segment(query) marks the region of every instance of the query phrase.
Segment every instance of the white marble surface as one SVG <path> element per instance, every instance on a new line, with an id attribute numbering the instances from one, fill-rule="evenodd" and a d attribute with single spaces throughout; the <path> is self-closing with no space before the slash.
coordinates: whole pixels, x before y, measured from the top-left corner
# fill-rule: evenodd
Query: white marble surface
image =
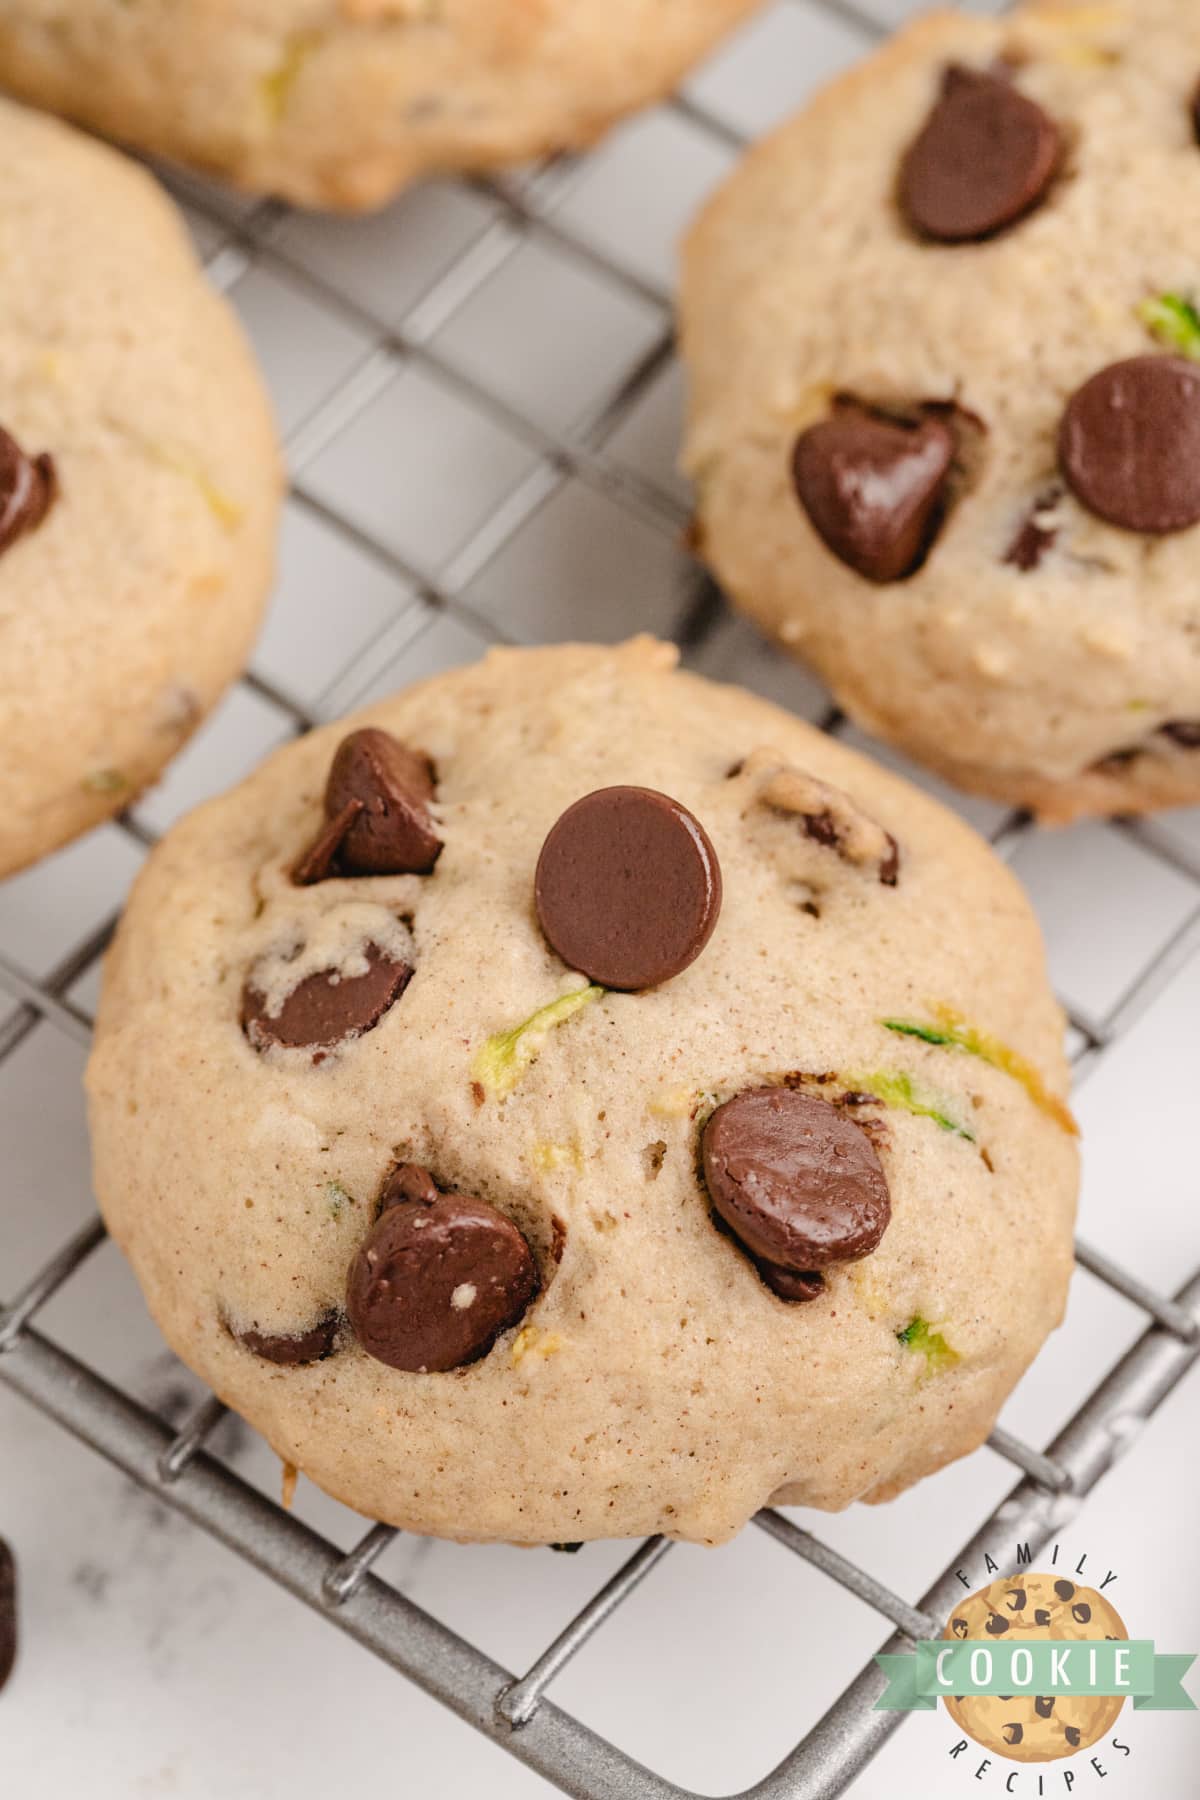
<path id="1" fill-rule="evenodd" d="M 666 349 L 673 241 L 688 212 L 736 154 L 729 135 L 762 130 L 908 10 L 907 0 L 775 0 L 687 88 L 688 109 L 662 106 L 623 127 L 590 157 L 513 177 L 506 186 L 530 215 L 517 229 L 497 196 L 448 182 L 428 184 L 373 220 L 304 218 L 179 182 L 201 252 L 249 325 L 275 394 L 293 473 L 277 601 L 254 666 L 277 696 L 322 716 L 478 652 L 492 638 L 615 637 L 643 623 L 670 632 L 695 605 L 698 579 L 675 545 L 687 497 L 673 467 L 681 388 Z M 551 1789 L 0 1387 L 0 1528 L 21 1558 L 24 1632 L 19 1668 L 0 1701 L 0 1795 L 103 1800 L 325 1800 L 331 1790 L 528 1800 Z M 1108 1044 L 1083 1062 L 1079 1106 L 1087 1135 L 1084 1235 L 1168 1291 L 1200 1265 L 1200 1210 L 1194 1151 L 1200 970 L 1200 813 L 1130 832 L 1112 825 L 1002 843 L 1040 907 L 1057 983 L 1077 1022 Z M 667 1776 L 704 1792 L 728 1793 L 757 1778 L 794 1743 L 885 1636 L 875 1616 L 754 1530 L 716 1554 L 678 1547 L 554 1688 L 555 1699 Z M 1103 1563 L 1131 1629 L 1171 1649 L 1200 1648 L 1200 1541 L 1195 1533 L 1200 1376 L 1193 1374 L 1064 1533 L 1062 1561 Z M 0 1067 L 0 1297 L 11 1293 L 91 1210 L 76 1046 L 42 1023 Z M 628 1551 L 596 1545 L 573 1557 L 398 1539 L 380 1567 L 405 1593 L 514 1669 L 527 1664 Z M 1012 1469 L 986 1450 L 887 1508 L 804 1521 L 913 1601 L 1013 1482 Z M 141 857 L 133 837 L 111 826 L 0 889 L 0 950 L 34 977 L 46 977 L 118 902 Z M 38 1321 L 47 1333 L 174 1418 L 196 1397 L 195 1383 L 166 1354 L 116 1253 L 106 1245 Z M 1008 1428 L 1044 1444 L 1141 1327 L 1137 1311 L 1081 1273 L 1067 1323 L 1006 1409 Z M 154 831 L 250 766 L 293 727 L 283 706 L 242 686 L 139 811 Z M 1200 1790 L 1197 1718 L 1138 1715 L 1122 1722 L 1131 1758 L 1108 1757 L 1103 1780 L 1082 1758 L 1073 1792 L 1188 1800 Z M 855 1800 L 910 1800 L 1003 1792 L 1003 1778 L 947 1756 L 957 1736 L 943 1717 L 911 1720 L 851 1790 Z M 774 657 L 747 626 L 721 614 L 691 659 L 819 718 L 828 700 L 811 677 Z M 249 1431 L 229 1421 L 213 1446 L 271 1495 L 279 1467 Z M 347 1546 L 362 1523 L 300 1483 L 298 1513 Z M 1003 828 L 1001 808 L 945 795 L 985 832 Z M 94 971 L 72 993 L 90 1006 Z M 636 374 L 632 399 L 608 410 Z"/>

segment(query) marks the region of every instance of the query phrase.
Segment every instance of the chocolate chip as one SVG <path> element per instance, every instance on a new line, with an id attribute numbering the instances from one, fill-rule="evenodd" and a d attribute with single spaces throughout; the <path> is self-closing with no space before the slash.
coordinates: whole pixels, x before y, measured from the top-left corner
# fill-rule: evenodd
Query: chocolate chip
<path id="1" fill-rule="evenodd" d="M 1015 88 L 1010 80 L 955 65 L 947 70 L 939 98 L 920 133 L 903 158 L 898 195 L 907 220 L 920 235 L 946 244 L 984 240 L 1019 221 L 1044 199 L 1061 159 L 1062 141 L 1058 127 L 1041 108 Z"/>
<path id="2" fill-rule="evenodd" d="M 779 1298 L 790 1303 L 806 1303 L 820 1298 L 825 1290 L 824 1278 L 819 1272 L 794 1270 L 757 1259 L 755 1266 L 764 1284 Z"/>
<path id="3" fill-rule="evenodd" d="M 688 810 L 665 794 L 639 787 L 615 786 L 590 793 L 569 807 L 553 826 L 542 847 L 535 876 L 535 903 L 545 938 L 563 961 L 603 987 L 626 991 L 649 989 L 681 973 L 701 954 L 718 920 L 722 895 L 721 869 L 707 833 Z"/>
<path id="4" fill-rule="evenodd" d="M 1064 413 L 1059 432 L 1059 460 L 1066 480 L 1081 503 L 1104 521 L 1135 532 L 1159 536 L 1180 531 L 1200 522 L 1200 367 L 1181 357 L 1148 354 L 1116 363 L 1099 371 L 1074 394 Z"/>
<path id="5" fill-rule="evenodd" d="M 349 825 L 339 850 L 339 863 L 348 873 L 360 875 L 427 873 L 433 869 L 442 845 L 427 806 L 434 793 L 434 774 L 429 759 L 379 728 L 363 728 L 348 735 L 338 747 L 328 777 L 325 795 L 326 818 L 335 819 L 351 801 L 360 801 L 362 810 Z"/>
<path id="6" fill-rule="evenodd" d="M 328 1357 L 334 1349 L 339 1321 L 338 1313 L 328 1313 L 308 1330 L 293 1334 L 266 1334 L 252 1328 L 237 1330 L 231 1327 L 232 1334 L 239 1343 L 259 1357 L 278 1365 L 295 1366 L 312 1363 Z"/>
<path id="7" fill-rule="evenodd" d="M 1073 1748 L 1078 1747 L 1081 1740 L 1081 1731 L 1078 1727 L 1066 1726 L 1064 1729 L 1064 1733 L 1067 1743 Z"/>
<path id="8" fill-rule="evenodd" d="M 316 838 L 293 867 L 291 879 L 295 885 L 303 886 L 312 885 L 327 879 L 338 871 L 338 854 L 351 825 L 364 808 L 360 800 L 352 799 L 331 819 L 322 827 Z"/>
<path id="9" fill-rule="evenodd" d="M 951 1628 L 955 1636 L 960 1639 L 964 1639 L 968 1636 L 969 1632 L 968 1622 L 962 1618 L 954 1618 L 951 1623 Z"/>
<path id="10" fill-rule="evenodd" d="M 18 1638 L 17 1583 L 15 1557 L 9 1545 L 0 1537 L 0 1691 L 4 1688 L 12 1672 L 16 1658 Z"/>
<path id="11" fill-rule="evenodd" d="M 1072 1606 L 1072 1616 L 1076 1623 L 1084 1625 L 1090 1622 L 1092 1615 L 1092 1610 L 1089 1604 L 1080 1602 Z"/>
<path id="12" fill-rule="evenodd" d="M 1008 1610 L 1012 1612 L 1019 1612 L 1023 1610 L 1027 1601 L 1026 1591 L 1022 1589 L 1008 1590 L 1005 1596 Z"/>
<path id="13" fill-rule="evenodd" d="M 394 1205 L 407 1201 L 418 1201 L 431 1206 L 438 1198 L 439 1190 L 430 1172 L 426 1169 L 417 1165 L 405 1163 L 394 1168 L 385 1180 L 379 1199 L 379 1208 L 381 1212 Z"/>
<path id="14" fill-rule="evenodd" d="M 1019 528 L 1004 558 L 1004 562 L 1024 573 L 1034 571 L 1057 541 L 1060 527 L 1053 519 L 1053 510 L 1062 499 L 1062 489 L 1057 486 L 1050 486 L 1037 495 L 1028 513 Z"/>
<path id="15" fill-rule="evenodd" d="M 1007 1633 L 1010 1627 L 1009 1621 L 1001 1616 L 993 1613 L 989 1615 L 985 1625 L 985 1630 L 988 1635 L 995 1636 L 1001 1636 Z"/>
<path id="16" fill-rule="evenodd" d="M 1037 1697 L 1034 1701 L 1035 1711 L 1040 1718 L 1048 1718 L 1052 1716 L 1054 1708 L 1054 1697 Z"/>
<path id="17" fill-rule="evenodd" d="M 801 1273 L 824 1269 L 835 1262 L 858 1260 L 875 1250 L 890 1220 L 890 1202 L 886 1179 L 871 1141 L 862 1129 L 823 1099 L 782 1088 L 748 1090 L 716 1109 L 703 1129 L 702 1150 L 704 1174 L 714 1209 L 754 1258 Z"/>
<path id="18" fill-rule="evenodd" d="M 1166 723 L 1161 727 L 1162 733 L 1182 748 L 1191 749 L 1200 748 L 1200 720 L 1180 720 Z"/>
<path id="19" fill-rule="evenodd" d="M 1003 1738 L 1007 1745 L 1014 1746 L 1019 1745 L 1023 1739 L 1023 1725 L 1016 1721 L 1005 1723 L 1002 1728 Z"/>
<path id="20" fill-rule="evenodd" d="M 485 1202 L 457 1193 L 397 1201 L 382 1213 L 354 1259 L 348 1279 L 347 1309 L 356 1336 L 368 1354 L 393 1368 L 417 1372 L 446 1371 L 474 1361 L 489 1350 L 498 1334 L 518 1321 L 538 1289 L 538 1278 L 531 1249 L 514 1223 Z"/>
<path id="21" fill-rule="evenodd" d="M 1054 1584 L 1055 1593 L 1061 1601 L 1067 1602 L 1072 1599 L 1076 1591 L 1074 1586 L 1071 1582 L 1064 1580 L 1057 1580 Z"/>
<path id="22" fill-rule="evenodd" d="M 893 888 L 897 886 L 900 868 L 900 846 L 892 833 L 885 833 L 889 847 L 879 866 L 879 879 L 881 884 Z"/>
<path id="23" fill-rule="evenodd" d="M 923 563 L 944 516 L 947 480 L 955 454 L 955 437 L 945 421 L 927 415 L 915 424 L 885 418 L 857 402 L 844 402 L 826 419 L 802 432 L 796 442 L 791 463 L 795 491 L 814 529 L 831 552 L 860 575 L 876 583 L 894 583 L 912 574 Z"/>
<path id="24" fill-rule="evenodd" d="M 367 972 L 360 976 L 345 976 L 326 969 L 304 979 L 285 999 L 277 1015 L 268 1014 L 266 998 L 249 977 L 242 994 L 241 1024 L 253 1048 L 261 1051 L 274 1046 L 315 1049 L 328 1047 L 372 1029 L 403 992 L 414 971 L 408 964 L 387 957 L 375 944 L 366 946 Z"/>
<path id="25" fill-rule="evenodd" d="M 1194 135 L 1200 144 L 1200 83 L 1193 90 L 1190 105 L 1190 111 Z"/>
<path id="26" fill-rule="evenodd" d="M 29 458 L 9 433 L 0 428 L 0 552 L 6 549 L 21 535 L 34 530 L 44 519 L 58 492 L 57 477 L 53 458 L 45 453 Z"/>
<path id="27" fill-rule="evenodd" d="M 1039 1608 L 1035 1610 L 1034 1619 L 1035 1624 L 1041 1627 L 1049 1626 L 1051 1622 L 1051 1612 L 1047 1609 Z"/>

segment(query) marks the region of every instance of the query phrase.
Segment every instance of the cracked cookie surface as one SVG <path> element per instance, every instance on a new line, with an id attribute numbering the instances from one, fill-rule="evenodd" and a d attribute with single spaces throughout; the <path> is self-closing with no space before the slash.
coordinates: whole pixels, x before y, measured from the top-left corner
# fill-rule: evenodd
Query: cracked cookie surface
<path id="1" fill-rule="evenodd" d="M 1047 821 L 1200 802 L 1200 616 L 1196 603 L 1200 489 L 1192 477 L 1200 433 L 1200 148 L 1194 102 L 1200 75 L 1200 16 L 1177 0 L 1033 0 L 996 20 L 942 11 L 914 23 L 750 153 L 694 227 L 685 254 L 680 330 L 692 388 L 685 461 L 698 489 L 697 542 L 734 599 L 788 649 L 815 664 L 855 719 L 961 785 L 1035 810 Z"/>
<path id="2" fill-rule="evenodd" d="M 1031 911 L 1009 872 L 968 828 L 908 786 L 759 698 L 676 672 L 671 648 L 641 638 L 621 647 L 500 651 L 285 747 L 241 786 L 178 824 L 147 862 L 109 956 L 89 1082 L 97 1195 L 170 1343 L 285 1459 L 365 1514 L 440 1536 L 540 1543 L 661 1531 L 705 1543 L 727 1538 L 772 1497 L 831 1508 L 887 1496 L 975 1446 L 1062 1310 L 1071 1265 L 1077 1162 L 1070 1115 L 1038 1105 L 1024 1075 L 1036 1067 L 1046 1095 L 1066 1092 L 1063 1033 Z M 670 896 L 686 885 L 713 923 L 631 992 L 605 988 L 562 960 L 539 920 L 534 876 L 559 821 L 593 793 L 611 796 L 588 820 L 587 865 L 615 908 L 657 904 L 645 864 L 666 829 Z M 297 883 L 297 863 L 342 801 L 337 769 L 368 727 L 374 752 L 361 803 L 405 819 L 417 791 L 439 850 L 431 864 L 376 811 L 391 873 L 330 863 L 319 880 Z M 704 854 L 678 862 L 679 832 L 696 828 Z M 647 791 L 672 804 L 645 837 Z M 381 986 L 372 977 L 387 961 L 412 973 Z M 551 929 L 581 904 L 559 891 Z"/>
<path id="3" fill-rule="evenodd" d="M 207 287 L 175 210 L 147 173 L 67 127 L 0 100 L 0 253 L 5 271 L 0 306 L 0 876 L 22 867 L 131 803 L 176 752 L 245 662 L 266 599 L 271 573 L 280 479 L 272 424 L 259 378 L 229 307 Z"/>

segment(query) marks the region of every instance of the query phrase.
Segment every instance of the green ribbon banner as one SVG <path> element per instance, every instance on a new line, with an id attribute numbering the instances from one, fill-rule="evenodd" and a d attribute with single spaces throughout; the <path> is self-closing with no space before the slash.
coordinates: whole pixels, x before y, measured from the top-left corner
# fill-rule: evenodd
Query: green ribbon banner
<path id="1" fill-rule="evenodd" d="M 914 1651 L 875 1657 L 890 1683 L 873 1710 L 909 1712 L 935 1710 L 939 1698 L 977 1696 L 1128 1696 L 1138 1711 L 1196 1711 L 1196 1704 L 1183 1687 L 1183 1678 L 1196 1659 L 1194 1655 L 1157 1653 L 1152 1640 L 928 1640 L 917 1643 Z"/>

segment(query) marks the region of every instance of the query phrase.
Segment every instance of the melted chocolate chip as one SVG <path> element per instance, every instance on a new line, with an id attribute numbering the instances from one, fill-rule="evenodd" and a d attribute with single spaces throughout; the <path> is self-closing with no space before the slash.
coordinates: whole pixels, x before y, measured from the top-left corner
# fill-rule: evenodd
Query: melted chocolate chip
<path id="1" fill-rule="evenodd" d="M 1040 1718 L 1048 1718 L 1052 1716 L 1054 1708 L 1054 1697 L 1036 1697 L 1034 1701 L 1035 1711 Z"/>
<path id="2" fill-rule="evenodd" d="M 268 1014 L 266 998 L 249 977 L 242 994 L 241 1023 L 249 1042 L 259 1051 L 274 1047 L 324 1049 L 372 1029 L 403 992 L 414 971 L 408 964 L 390 959 L 374 944 L 366 946 L 367 971 L 362 976 L 339 976 L 336 971 L 319 971 L 305 979 L 288 995 L 275 1017 Z"/>
<path id="3" fill-rule="evenodd" d="M 360 800 L 350 800 L 332 819 L 328 820 L 312 843 L 293 867 L 291 879 L 295 885 L 304 886 L 316 884 L 338 872 L 338 856 L 347 833 L 364 806 Z"/>
<path id="4" fill-rule="evenodd" d="M 486 1203 L 456 1192 L 432 1198 L 399 1199 L 382 1213 L 354 1259 L 348 1279 L 347 1310 L 355 1333 L 367 1354 L 395 1369 L 419 1372 L 445 1371 L 463 1366 L 485 1355 L 500 1332 L 518 1322 L 537 1290 L 538 1278 L 530 1246 L 513 1222 Z"/>
<path id="5" fill-rule="evenodd" d="M 804 1274 L 869 1255 L 879 1244 L 891 1216 L 887 1182 L 868 1134 L 823 1099 L 780 1087 L 746 1091 L 715 1110 L 703 1131 L 702 1152 L 705 1179 L 715 1210 L 754 1258 Z"/>
<path id="6" fill-rule="evenodd" d="M 1074 1585 L 1066 1580 L 1056 1580 L 1054 1584 L 1055 1593 L 1061 1601 L 1067 1602 L 1072 1599 L 1076 1591 Z"/>
<path id="7" fill-rule="evenodd" d="M 1020 1745 L 1023 1739 L 1023 1727 L 1021 1723 L 1013 1721 L 1005 1723 L 1002 1728 L 1002 1733 L 1005 1743 L 1011 1746 Z"/>
<path id="8" fill-rule="evenodd" d="M 793 487 L 814 529 L 832 553 L 866 579 L 879 583 L 897 582 L 912 574 L 923 563 L 944 516 L 947 483 L 955 453 L 955 437 L 945 421 L 927 414 L 916 425 L 886 418 L 857 402 L 844 402 L 826 419 L 804 431 L 796 441 L 792 461 Z"/>
<path id="9" fill-rule="evenodd" d="M 714 848 L 699 822 L 678 802 L 656 791 L 628 785 L 594 791 L 570 806 L 553 826 L 542 847 L 535 876 L 535 899 L 539 922 L 549 943 L 563 961 L 603 987 L 625 991 L 649 989 L 681 973 L 700 955 L 715 928 L 722 900 L 721 872 Z"/>
<path id="10" fill-rule="evenodd" d="M 1027 1600 L 1027 1595 L 1024 1589 L 1008 1590 L 1005 1597 L 1008 1610 L 1015 1613 L 1021 1612 L 1025 1607 Z"/>
<path id="11" fill-rule="evenodd" d="M 1085 1625 L 1090 1622 L 1092 1615 L 1092 1610 L 1089 1604 L 1080 1602 L 1072 1606 L 1072 1616 L 1075 1622 L 1081 1625 Z"/>
<path id="12" fill-rule="evenodd" d="M 1075 393 L 1064 412 L 1059 435 L 1059 456 L 1063 474 L 1079 501 L 1102 520 L 1131 531 L 1152 535 L 1174 534 L 1200 522 L 1200 367 L 1181 357 L 1149 354 L 1113 364 L 1099 371 Z"/>
<path id="13" fill-rule="evenodd" d="M 1035 1624 L 1041 1627 L 1049 1626 L 1051 1622 L 1051 1612 L 1047 1609 L 1039 1608 L 1035 1610 L 1034 1619 Z"/>
<path id="14" fill-rule="evenodd" d="M 439 1190 L 430 1172 L 426 1169 L 417 1165 L 405 1163 L 394 1168 L 385 1180 L 379 1199 L 379 1212 L 406 1201 L 417 1201 L 431 1206 L 438 1198 Z"/>
<path id="15" fill-rule="evenodd" d="M 1002 1636 L 1010 1630 L 1010 1621 L 995 1613 L 989 1615 L 985 1625 L 985 1630 L 988 1635 L 995 1636 Z"/>
<path id="16" fill-rule="evenodd" d="M 15 1557 L 9 1545 L 0 1537 L 0 1691 L 4 1688 L 12 1672 L 16 1659 L 18 1638 L 17 1583 Z"/>
<path id="17" fill-rule="evenodd" d="M 969 1629 L 968 1622 L 962 1618 L 954 1618 L 951 1623 L 951 1628 L 956 1638 L 965 1639 L 969 1633 Z"/>
<path id="18" fill-rule="evenodd" d="M 1162 733 L 1179 746 L 1186 749 L 1200 748 L 1200 720 L 1180 720 L 1166 723 L 1161 727 Z"/>
<path id="19" fill-rule="evenodd" d="M 252 1328 L 231 1331 L 237 1341 L 260 1358 L 282 1366 L 297 1366 L 323 1360 L 334 1351 L 340 1315 L 330 1312 L 307 1330 L 294 1334 L 266 1334 Z"/>
<path id="20" fill-rule="evenodd" d="M 758 1259 L 755 1266 L 764 1284 L 779 1298 L 790 1303 L 806 1303 L 820 1298 L 825 1290 L 824 1277 L 817 1271 L 797 1271 Z"/>
<path id="21" fill-rule="evenodd" d="M 338 853 L 341 865 L 348 873 L 362 875 L 430 872 L 443 846 L 427 807 L 434 794 L 434 773 L 429 759 L 379 728 L 364 728 L 350 734 L 338 747 L 328 777 L 325 798 L 326 817 L 335 818 L 352 801 L 359 800 L 362 809 L 349 826 Z"/>
<path id="22" fill-rule="evenodd" d="M 1078 1727 L 1066 1726 L 1064 1729 L 1064 1733 L 1067 1743 L 1074 1748 L 1079 1746 L 1081 1739 L 1081 1731 Z"/>
<path id="23" fill-rule="evenodd" d="M 0 428 L 0 552 L 4 551 L 22 534 L 35 530 L 45 517 L 58 492 L 57 477 L 53 460 L 47 453 L 29 458 L 10 434 Z"/>
<path id="24" fill-rule="evenodd" d="M 952 244 L 983 240 L 1018 222 L 1044 199 L 1061 160 L 1062 140 L 1057 126 L 1041 108 L 1015 88 L 1010 80 L 980 71 L 954 66 L 947 70 L 940 97 L 900 167 L 899 204 L 916 233 L 929 239 Z"/>

